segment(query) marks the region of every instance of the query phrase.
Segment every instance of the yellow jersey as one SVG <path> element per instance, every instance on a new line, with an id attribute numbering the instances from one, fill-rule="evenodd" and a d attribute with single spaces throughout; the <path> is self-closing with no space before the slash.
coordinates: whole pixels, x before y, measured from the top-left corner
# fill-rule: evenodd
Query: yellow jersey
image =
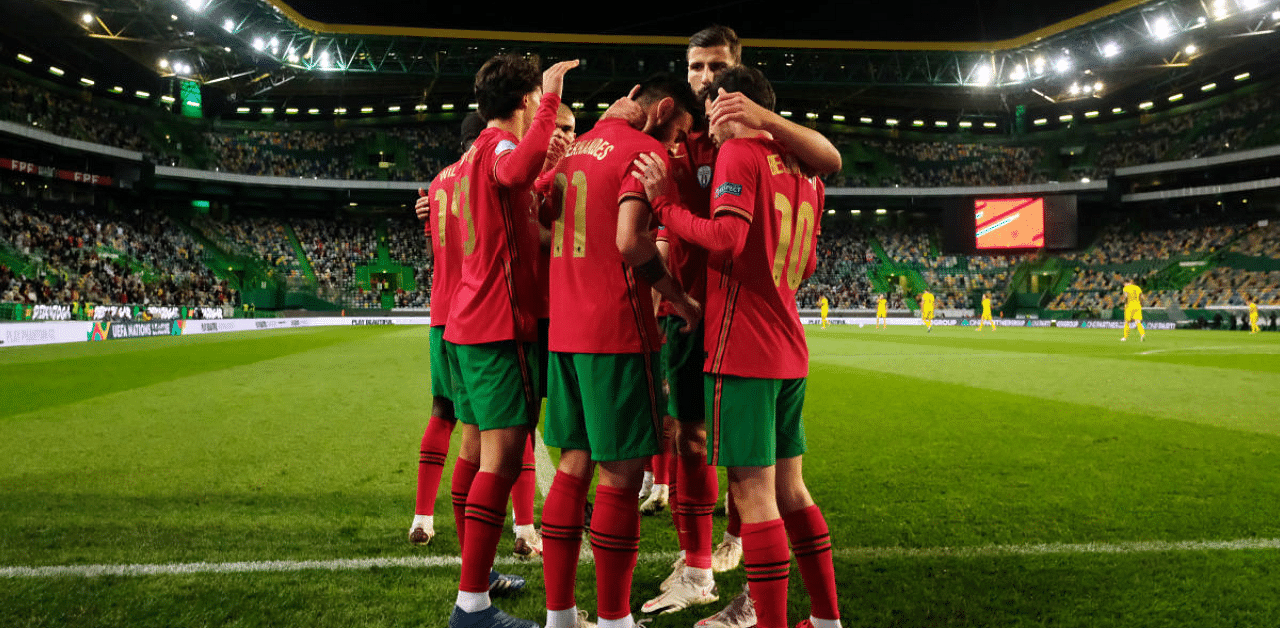
<path id="1" fill-rule="evenodd" d="M 825 311 L 829 308 L 829 303 L 826 297 L 821 297 L 819 303 L 820 308 Z"/>
<path id="2" fill-rule="evenodd" d="M 981 302 L 984 317 L 991 317 L 991 303 L 990 298 L 984 297 Z"/>
<path id="3" fill-rule="evenodd" d="M 1256 318 L 1258 315 L 1258 307 L 1256 303 L 1257 302 L 1253 302 L 1248 304 L 1249 310 L 1249 314 L 1251 318 Z"/>
<path id="4" fill-rule="evenodd" d="M 887 312 L 887 300 L 884 298 L 880 298 L 877 302 L 877 315 L 884 316 Z"/>
<path id="5" fill-rule="evenodd" d="M 1134 284 L 1126 284 L 1123 289 L 1127 299 L 1126 307 L 1136 307 L 1141 305 L 1140 298 L 1142 294 L 1142 289 Z"/>
<path id="6" fill-rule="evenodd" d="M 923 309 L 928 310 L 932 310 L 934 306 L 934 295 L 929 292 L 924 292 L 921 296 L 921 305 Z"/>

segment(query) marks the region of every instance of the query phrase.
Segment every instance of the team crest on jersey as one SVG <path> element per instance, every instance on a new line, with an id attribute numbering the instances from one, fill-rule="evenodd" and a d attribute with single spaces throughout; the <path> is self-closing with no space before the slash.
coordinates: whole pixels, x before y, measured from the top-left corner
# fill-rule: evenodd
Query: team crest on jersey
<path id="1" fill-rule="evenodd" d="M 500 141 L 495 150 L 495 154 L 501 154 L 507 151 L 515 149 L 517 147 L 516 143 L 508 139 L 504 139 Z"/>
<path id="2" fill-rule="evenodd" d="M 718 198 L 724 195 L 729 194 L 736 196 L 741 196 L 742 190 L 742 185 L 727 182 L 720 185 L 715 192 L 714 197 Z"/>
<path id="3" fill-rule="evenodd" d="M 697 171 L 697 180 L 701 188 L 708 188 L 711 182 L 713 172 L 710 165 L 701 165 Z"/>

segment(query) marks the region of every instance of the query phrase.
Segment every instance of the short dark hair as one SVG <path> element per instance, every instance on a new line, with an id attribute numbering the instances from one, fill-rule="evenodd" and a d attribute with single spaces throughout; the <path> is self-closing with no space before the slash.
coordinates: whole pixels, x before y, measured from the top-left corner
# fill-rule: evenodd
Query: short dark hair
<path id="1" fill-rule="evenodd" d="M 757 104 L 771 111 L 775 109 L 776 101 L 775 93 L 768 79 L 757 69 L 745 66 L 735 66 L 721 71 L 706 89 L 708 96 L 713 98 L 721 88 L 727 93 L 740 92 Z"/>
<path id="2" fill-rule="evenodd" d="M 469 149 L 471 145 L 478 137 L 482 133 L 486 126 L 485 122 L 478 113 L 470 112 L 464 119 L 461 126 L 461 145 L 463 152 Z"/>
<path id="3" fill-rule="evenodd" d="M 728 46 L 731 57 L 735 63 L 741 64 L 741 43 L 735 31 L 730 27 L 719 25 L 713 25 L 699 31 L 690 37 L 688 48 L 706 48 L 722 46 Z"/>
<path id="4" fill-rule="evenodd" d="M 523 97 L 541 87 L 541 73 L 538 60 L 512 54 L 502 54 L 489 59 L 476 74 L 474 86 L 479 112 L 484 121 L 507 118 L 520 107 Z"/>
<path id="5" fill-rule="evenodd" d="M 665 72 L 652 75 L 641 83 L 635 99 L 638 103 L 643 104 L 658 101 L 666 97 L 671 97 L 679 108 L 689 113 L 697 121 L 704 117 L 702 102 L 696 97 L 686 79 Z"/>

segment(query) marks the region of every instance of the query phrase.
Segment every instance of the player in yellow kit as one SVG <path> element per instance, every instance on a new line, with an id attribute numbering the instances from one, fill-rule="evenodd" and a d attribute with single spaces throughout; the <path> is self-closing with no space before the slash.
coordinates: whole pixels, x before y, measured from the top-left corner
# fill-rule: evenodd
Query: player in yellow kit
<path id="1" fill-rule="evenodd" d="M 876 328 L 881 330 L 882 320 L 883 322 L 883 328 L 887 329 L 888 325 L 887 318 L 887 296 L 883 295 L 877 300 L 876 321 Z"/>
<path id="2" fill-rule="evenodd" d="M 828 320 L 829 304 L 828 300 L 825 296 L 821 296 L 819 302 L 821 318 L 821 324 L 822 328 L 826 328 L 828 325 Z"/>
<path id="3" fill-rule="evenodd" d="M 982 313 L 978 330 L 979 332 L 984 328 L 985 324 L 989 322 L 993 331 L 995 331 L 996 327 L 992 316 L 990 295 L 984 293 L 981 303 L 982 307 Z"/>
<path id="4" fill-rule="evenodd" d="M 1258 306 L 1256 297 L 1251 296 L 1248 302 L 1249 314 L 1250 334 L 1257 333 L 1261 330 L 1258 325 Z"/>
<path id="5" fill-rule="evenodd" d="M 1126 341 L 1128 337 L 1131 322 L 1135 325 L 1140 335 L 1140 340 L 1145 342 L 1145 331 L 1142 324 L 1142 306 L 1141 301 L 1142 289 L 1130 281 L 1123 286 L 1123 291 L 1126 296 L 1126 303 L 1124 313 L 1124 325 L 1122 341 Z"/>
<path id="6" fill-rule="evenodd" d="M 926 327 L 927 332 L 931 332 L 933 326 L 934 308 L 934 303 L 935 297 L 931 292 L 925 291 L 920 295 L 921 311 L 921 315 L 922 321 Z"/>

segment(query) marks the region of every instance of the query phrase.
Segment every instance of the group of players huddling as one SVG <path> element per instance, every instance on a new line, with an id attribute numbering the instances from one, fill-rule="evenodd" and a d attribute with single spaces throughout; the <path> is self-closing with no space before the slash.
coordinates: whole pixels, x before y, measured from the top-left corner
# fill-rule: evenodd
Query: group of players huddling
<path id="1" fill-rule="evenodd" d="M 801 476 L 801 458 L 806 448 L 802 418 L 809 355 L 794 295 L 814 269 L 824 190 L 817 176 L 840 169 L 840 154 L 822 135 L 776 115 L 772 87 L 759 71 L 741 66 L 741 47 L 732 29 L 713 26 L 692 36 L 687 52 L 688 81 L 667 75 L 651 76 L 615 104 L 586 135 L 574 137 L 572 112 L 561 104 L 564 78 L 578 61 L 560 62 L 540 74 L 536 62 L 510 54 L 489 59 L 475 76 L 476 102 L 485 126 L 458 162 L 442 170 L 414 207 L 431 235 L 435 257 L 431 309 L 432 418 L 423 439 L 417 512 L 410 539 L 423 544 L 435 534 L 430 514 L 456 416 L 464 433 L 451 487 L 463 567 L 449 627 L 536 627 L 538 623 L 509 616 L 491 605 L 490 596 L 520 584 L 492 570 L 509 499 L 522 473 L 529 478 L 531 443 L 543 394 L 547 398 L 544 443 L 561 450 L 559 466 L 544 503 L 541 538 L 519 536 L 517 550 L 541 542 L 548 628 L 591 626 L 574 597 L 589 485 L 599 470 L 590 529 L 595 563 L 598 626 L 605 628 L 633 627 L 630 593 L 640 542 L 639 495 L 647 463 L 662 451 L 674 452 L 653 464 L 672 465 L 670 498 L 682 552 L 660 595 L 642 606 L 644 612 L 672 611 L 717 600 L 712 570 L 712 513 L 719 493 L 716 466 L 727 466 L 731 514 L 736 518 L 750 594 L 698 625 L 786 628 L 787 588 L 793 551 L 812 605 L 801 626 L 840 627 L 829 531 Z M 532 489 L 516 489 L 518 529 L 531 530 Z"/>

